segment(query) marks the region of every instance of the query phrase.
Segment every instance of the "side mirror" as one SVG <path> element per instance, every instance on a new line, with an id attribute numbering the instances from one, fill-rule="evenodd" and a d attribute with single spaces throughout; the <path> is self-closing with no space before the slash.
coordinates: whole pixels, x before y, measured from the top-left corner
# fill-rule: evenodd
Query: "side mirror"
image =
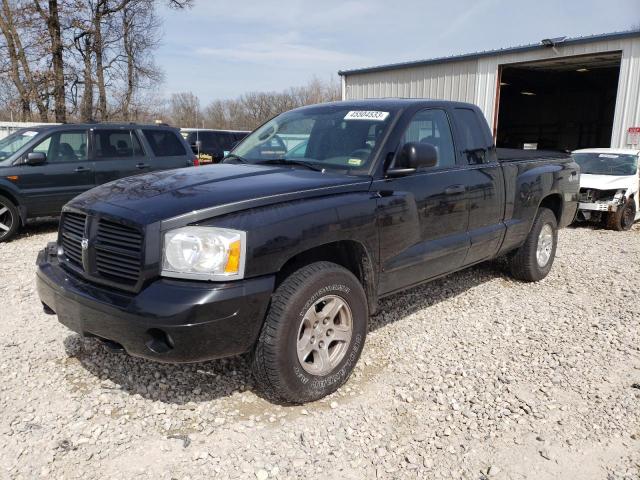
<path id="1" fill-rule="evenodd" d="M 27 155 L 26 164 L 32 166 L 42 165 L 42 164 L 46 163 L 47 158 L 45 153 L 39 152 L 32 152 Z"/>
<path id="2" fill-rule="evenodd" d="M 387 170 L 387 175 L 391 177 L 407 175 L 413 173 L 420 168 L 429 168 L 437 165 L 438 161 L 438 153 L 436 149 L 431 143 L 407 142 L 401 149 L 396 159 L 395 166 Z"/>

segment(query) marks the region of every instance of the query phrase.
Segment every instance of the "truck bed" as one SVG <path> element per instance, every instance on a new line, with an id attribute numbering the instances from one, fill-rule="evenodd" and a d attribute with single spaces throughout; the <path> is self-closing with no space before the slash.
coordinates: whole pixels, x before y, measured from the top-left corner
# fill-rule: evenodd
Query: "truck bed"
<path id="1" fill-rule="evenodd" d="M 522 161 L 540 159 L 566 159 L 570 157 L 569 154 L 561 151 L 545 150 L 529 150 L 505 148 L 497 148 L 496 151 L 499 162 L 505 162 Z"/>

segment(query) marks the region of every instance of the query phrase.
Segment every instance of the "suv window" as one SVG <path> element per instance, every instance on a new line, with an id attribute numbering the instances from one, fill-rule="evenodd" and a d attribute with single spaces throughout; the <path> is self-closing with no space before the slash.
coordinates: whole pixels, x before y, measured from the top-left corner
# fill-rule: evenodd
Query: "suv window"
<path id="1" fill-rule="evenodd" d="M 401 146 L 408 142 L 423 143 L 428 143 L 434 146 L 438 152 L 438 162 L 436 167 L 447 167 L 455 165 L 455 153 L 451 131 L 447 115 L 444 110 L 436 109 L 427 109 L 416 113 L 406 130 L 402 139 Z"/>
<path id="2" fill-rule="evenodd" d="M 461 135 L 463 153 L 466 157 L 469 164 L 478 164 L 487 163 L 489 156 L 487 155 L 489 146 L 486 139 L 483 135 L 485 128 L 484 124 L 480 122 L 475 111 L 467 108 L 457 108 L 453 110 Z"/>
<path id="3" fill-rule="evenodd" d="M 156 157 L 179 156 L 187 155 L 182 143 L 178 138 L 175 132 L 168 130 L 151 130 L 147 129 L 142 131 L 153 152 Z"/>
<path id="4" fill-rule="evenodd" d="M 131 130 L 122 130 L 120 129 L 108 130 L 99 129 L 94 131 L 96 158 L 127 158 L 144 155 L 142 148 L 135 132 Z"/>
<path id="5" fill-rule="evenodd" d="M 31 151 L 46 154 L 48 162 L 56 163 L 86 161 L 87 159 L 87 131 L 68 131 L 66 132 L 56 132 L 47 137 L 35 146 Z"/>

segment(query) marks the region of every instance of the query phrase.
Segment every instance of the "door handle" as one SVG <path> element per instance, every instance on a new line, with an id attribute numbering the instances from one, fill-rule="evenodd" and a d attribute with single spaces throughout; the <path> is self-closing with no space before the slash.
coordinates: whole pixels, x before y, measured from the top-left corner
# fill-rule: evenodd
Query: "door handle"
<path id="1" fill-rule="evenodd" d="M 149 166 L 148 164 L 142 163 L 137 163 L 136 166 L 136 168 L 141 169 L 148 168 Z"/>
<path id="2" fill-rule="evenodd" d="M 447 195 L 451 195 L 465 193 L 467 188 L 463 185 L 454 185 L 445 189 L 444 193 Z"/>
<path id="3" fill-rule="evenodd" d="M 86 167 L 78 166 L 80 167 L 75 168 L 75 172 L 79 172 L 78 173 L 90 171 L 90 169 Z"/>

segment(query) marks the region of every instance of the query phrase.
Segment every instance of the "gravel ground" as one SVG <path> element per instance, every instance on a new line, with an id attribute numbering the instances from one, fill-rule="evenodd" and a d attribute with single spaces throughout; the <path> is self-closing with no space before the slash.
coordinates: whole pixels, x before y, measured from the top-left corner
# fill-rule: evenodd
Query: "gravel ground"
<path id="1" fill-rule="evenodd" d="M 268 478 L 591 479 L 640 479 L 640 283 L 640 225 L 625 233 L 582 227 L 562 230 L 556 262 L 549 277 L 536 285 L 510 280 L 503 262 L 491 262 L 384 300 L 380 312 L 372 319 L 368 340 L 356 372 L 341 390 L 323 401 L 296 407 L 273 405 L 255 393 L 247 362 L 241 358 L 184 366 L 163 365 L 108 352 L 94 341 L 82 339 L 42 312 L 33 286 L 36 252 L 55 237 L 55 222 L 32 224 L 18 240 L 0 246 L 0 413 L 0 478 L 124 478 L 131 479 Z"/>

